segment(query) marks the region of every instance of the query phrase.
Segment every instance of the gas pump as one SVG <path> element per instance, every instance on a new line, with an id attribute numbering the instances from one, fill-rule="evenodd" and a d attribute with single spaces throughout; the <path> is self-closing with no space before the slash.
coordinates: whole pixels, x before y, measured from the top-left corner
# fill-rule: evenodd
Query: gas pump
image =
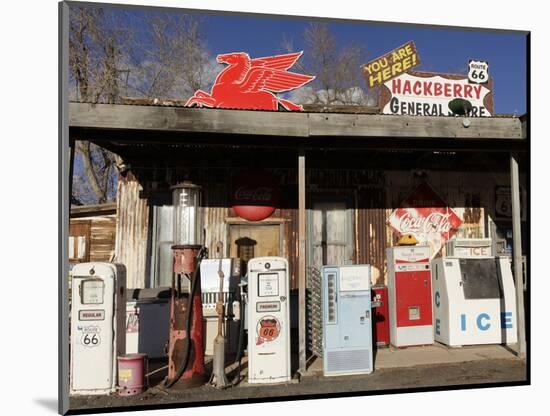
<path id="1" fill-rule="evenodd" d="M 429 345 L 434 343 L 432 302 L 432 284 L 430 264 L 430 246 L 408 246 L 387 247 L 388 280 L 390 336 L 391 344 L 397 347 L 420 345 Z"/>
<path id="2" fill-rule="evenodd" d="M 323 368 L 325 376 L 357 374 L 367 374 L 373 372 L 372 329 L 371 291 L 370 265 L 348 265 L 344 266 L 322 266 L 323 346 Z"/>
<path id="3" fill-rule="evenodd" d="M 286 259 L 278 257 L 261 257 L 251 259 L 248 264 L 248 383 L 267 383 L 286 382 L 290 381 L 290 330 L 289 307 L 288 264 Z"/>
<path id="4" fill-rule="evenodd" d="M 126 307 L 125 297 L 126 273 L 124 266 L 119 264 L 103 263 L 80 263 L 73 267 L 71 310 L 71 352 L 70 395 L 83 395 L 108 394 L 116 392 L 117 372 L 117 357 L 125 353 L 125 329 Z"/>
<path id="5" fill-rule="evenodd" d="M 204 346 L 203 339 L 204 335 L 202 311 L 200 279 L 200 262 L 207 254 L 206 248 L 202 244 L 203 239 L 202 218 L 200 207 L 200 187 L 188 182 L 173 186 L 174 224 L 174 240 L 175 244 L 172 248 L 174 259 L 170 305 L 170 320 L 168 354 L 168 376 L 164 383 L 166 387 L 188 388 L 204 384 L 205 380 L 204 355 Z M 186 291 L 185 286 L 191 287 Z"/>
<path id="6" fill-rule="evenodd" d="M 446 250 L 454 256 L 437 258 L 432 261 L 434 280 L 434 311 L 435 339 L 439 342 L 452 346 L 511 343 L 517 343 L 516 302 L 514 282 L 509 257 L 492 257 L 490 249 L 492 241 L 457 239 L 451 246 L 455 250 Z"/>

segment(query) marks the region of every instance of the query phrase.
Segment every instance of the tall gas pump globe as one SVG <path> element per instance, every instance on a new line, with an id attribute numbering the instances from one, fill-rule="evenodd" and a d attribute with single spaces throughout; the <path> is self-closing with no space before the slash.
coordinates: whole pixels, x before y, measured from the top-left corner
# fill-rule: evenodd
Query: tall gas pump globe
<path id="1" fill-rule="evenodd" d="M 190 182 L 184 182 L 172 187 L 174 212 L 174 244 L 178 246 L 189 245 L 202 245 L 202 232 L 201 189 L 200 187 Z"/>

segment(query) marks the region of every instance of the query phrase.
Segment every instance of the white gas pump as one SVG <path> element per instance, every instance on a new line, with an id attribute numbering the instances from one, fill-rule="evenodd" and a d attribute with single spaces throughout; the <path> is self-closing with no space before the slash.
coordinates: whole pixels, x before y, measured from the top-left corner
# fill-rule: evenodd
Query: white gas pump
<path id="1" fill-rule="evenodd" d="M 287 382 L 291 379 L 290 364 L 290 328 L 289 305 L 288 263 L 286 259 L 278 257 L 262 257 L 251 259 L 248 263 L 248 383 L 266 383 Z"/>
<path id="2" fill-rule="evenodd" d="M 125 354 L 125 328 L 126 306 L 125 296 L 126 274 L 125 267 L 119 264 L 103 263 L 83 263 L 76 265 L 72 268 L 71 304 L 71 353 L 70 394 L 77 395 L 109 394 L 115 392 L 117 379 L 117 356 Z"/>

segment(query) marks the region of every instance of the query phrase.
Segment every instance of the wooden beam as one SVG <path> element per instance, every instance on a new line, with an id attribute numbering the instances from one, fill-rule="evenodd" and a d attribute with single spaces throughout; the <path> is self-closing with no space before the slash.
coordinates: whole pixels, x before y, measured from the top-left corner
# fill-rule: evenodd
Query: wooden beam
<path id="1" fill-rule="evenodd" d="M 104 215 L 116 214 L 117 205 L 115 201 L 114 203 L 96 204 L 92 205 L 72 206 L 70 210 L 70 217 L 73 218 Z"/>
<path id="2" fill-rule="evenodd" d="M 509 117 L 474 118 L 452 117 L 429 117 L 395 116 L 372 114 L 352 114 L 254 111 L 151 106 L 70 103 L 70 127 L 102 129 L 231 134 L 258 136 L 309 137 L 415 138 L 422 139 L 491 139 L 521 140 L 527 136 L 519 118 Z M 463 120 L 468 120 L 470 124 L 466 128 Z"/>
<path id="3" fill-rule="evenodd" d="M 79 127 L 114 129 L 165 130 L 174 131 L 237 134 L 291 136 L 300 137 L 307 136 L 307 113 L 295 112 L 279 112 L 189 108 L 148 106 L 71 103 L 70 126 Z"/>
<path id="4" fill-rule="evenodd" d="M 523 284 L 522 261 L 521 226 L 521 206 L 520 197 L 519 172 L 517 159 L 515 155 L 511 153 L 510 158 L 511 192 L 512 200 L 512 226 L 513 248 L 513 271 L 516 291 L 517 323 L 517 331 L 518 347 L 517 352 L 518 356 L 523 357 L 526 352 L 525 325 L 525 314 L 524 305 Z"/>
<path id="5" fill-rule="evenodd" d="M 307 329 L 306 324 L 306 212 L 305 159 L 305 151 L 301 149 L 298 158 L 298 221 L 298 278 L 299 300 L 299 371 L 303 373 L 306 369 L 306 343 L 307 338 L 306 333 Z"/>
<path id="6" fill-rule="evenodd" d="M 473 139 L 524 139 L 520 120 L 516 118 L 474 118 L 452 117 L 425 117 L 355 114 L 309 114 L 309 136 L 391 137 L 432 138 Z M 470 121 L 468 127 L 462 123 L 466 120 Z"/>

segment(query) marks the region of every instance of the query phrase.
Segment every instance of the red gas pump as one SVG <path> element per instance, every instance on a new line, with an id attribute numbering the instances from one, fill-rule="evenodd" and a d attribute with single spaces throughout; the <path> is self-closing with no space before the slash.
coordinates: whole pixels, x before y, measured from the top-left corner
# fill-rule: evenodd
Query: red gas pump
<path id="1" fill-rule="evenodd" d="M 200 279 L 200 262 L 206 255 L 206 250 L 202 243 L 203 237 L 200 187 L 188 182 L 184 182 L 173 187 L 174 225 L 174 246 L 172 246 L 174 262 L 170 308 L 170 328 L 168 351 L 168 377 L 165 383 L 165 387 L 187 388 L 205 384 L 204 351 L 204 332 L 202 310 Z M 189 289 L 182 288 L 188 282 Z"/>
<path id="2" fill-rule="evenodd" d="M 170 308 L 170 326 L 168 352 L 169 363 L 166 387 L 186 388 L 202 385 L 205 381 L 204 356 L 204 335 L 199 268 L 201 261 L 205 254 L 205 250 L 202 246 L 194 245 L 172 246 L 174 257 L 174 271 L 173 275 Z M 190 292 L 185 294 L 182 290 L 182 279 L 188 278 L 190 282 Z"/>

